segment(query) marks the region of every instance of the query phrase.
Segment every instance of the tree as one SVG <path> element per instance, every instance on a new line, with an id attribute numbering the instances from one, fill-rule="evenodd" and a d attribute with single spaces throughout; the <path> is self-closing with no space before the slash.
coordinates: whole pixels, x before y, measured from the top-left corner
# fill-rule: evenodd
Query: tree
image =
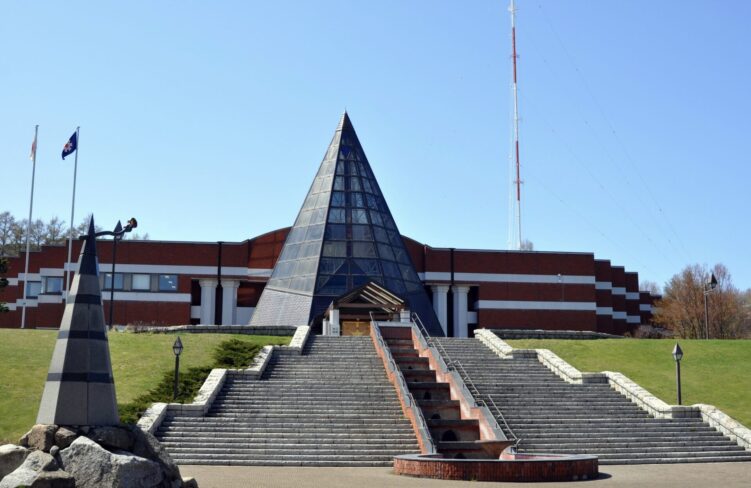
<path id="1" fill-rule="evenodd" d="M 35 250 L 39 250 L 43 244 L 46 244 L 46 224 L 41 219 L 37 219 L 31 223 L 30 230 L 30 249 Z"/>
<path id="2" fill-rule="evenodd" d="M 657 302 L 654 314 L 654 323 L 672 330 L 679 336 L 685 338 L 705 338 L 705 310 L 704 303 L 705 285 L 713 273 L 718 281 L 717 287 L 706 295 L 709 314 L 709 338 L 739 338 L 746 324 L 747 315 L 744 311 L 742 294 L 732 283 L 731 275 L 725 265 L 717 264 L 710 270 L 705 266 L 696 264 L 688 266 L 674 276 L 665 286 L 662 300 Z"/>
<path id="3" fill-rule="evenodd" d="M 8 270 L 7 267 L 8 263 L 6 258 L 0 257 L 0 293 L 4 292 L 4 288 L 8 285 L 8 280 L 4 277 Z M 8 312 L 8 308 L 6 307 L 4 302 L 0 301 L 0 313 Z"/>
<path id="4" fill-rule="evenodd" d="M 660 296 L 662 293 L 660 286 L 656 282 L 649 280 L 643 280 L 639 285 L 639 290 L 647 292 L 654 296 Z"/>
<path id="5" fill-rule="evenodd" d="M 46 244 L 60 244 L 64 243 L 66 238 L 65 225 L 65 221 L 61 220 L 55 215 L 49 222 L 46 226 L 45 241 Z"/>
<path id="6" fill-rule="evenodd" d="M 22 251 L 25 250 L 25 240 L 27 228 L 27 219 L 23 219 L 15 222 L 11 230 L 12 234 L 12 243 L 11 250 L 12 254 L 17 255 Z"/>
<path id="7" fill-rule="evenodd" d="M 79 236 L 86 235 L 88 234 L 89 224 L 92 214 L 88 214 L 81 222 L 78 226 L 73 229 L 73 238 L 74 240 L 79 238 Z M 100 232 L 104 230 L 101 226 L 97 225 L 95 221 L 95 232 Z"/>
<path id="8" fill-rule="evenodd" d="M 15 218 L 7 211 L 0 213 L 0 256 L 8 255 L 11 254 L 11 248 L 13 244 L 13 230 L 16 223 Z"/>
<path id="9" fill-rule="evenodd" d="M 525 239 L 521 241 L 520 246 L 520 250 L 528 251 L 532 251 L 534 250 L 534 246 L 533 242 L 527 239 Z"/>

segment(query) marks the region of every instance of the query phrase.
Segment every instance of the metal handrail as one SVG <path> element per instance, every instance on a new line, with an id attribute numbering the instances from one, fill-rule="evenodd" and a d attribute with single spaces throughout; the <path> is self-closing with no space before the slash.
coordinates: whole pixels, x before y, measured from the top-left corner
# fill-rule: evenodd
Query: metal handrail
<path id="1" fill-rule="evenodd" d="M 460 360 L 454 360 L 440 342 L 430 335 L 417 313 L 413 312 L 411 315 L 414 322 L 425 339 L 429 347 L 435 347 L 446 364 L 447 368 L 458 373 L 466 385 L 468 384 L 471 388 L 470 393 L 474 399 L 476 404 L 481 404 L 490 410 L 495 414 L 496 418 L 500 418 L 514 442 L 514 446 L 517 446 L 521 440 L 513 431 L 507 422 L 502 412 L 495 402 L 490 394 L 486 395 L 492 406 L 492 409 L 484 399 L 469 375 Z"/>

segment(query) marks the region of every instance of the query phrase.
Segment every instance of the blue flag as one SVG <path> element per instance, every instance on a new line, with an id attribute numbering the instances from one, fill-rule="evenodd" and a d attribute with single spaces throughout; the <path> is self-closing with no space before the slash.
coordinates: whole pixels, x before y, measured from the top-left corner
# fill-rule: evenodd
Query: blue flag
<path id="1" fill-rule="evenodd" d="M 63 148 L 62 153 L 62 159 L 64 160 L 66 156 L 67 156 L 76 151 L 77 147 L 77 132 L 74 132 L 73 134 L 66 143 Z"/>

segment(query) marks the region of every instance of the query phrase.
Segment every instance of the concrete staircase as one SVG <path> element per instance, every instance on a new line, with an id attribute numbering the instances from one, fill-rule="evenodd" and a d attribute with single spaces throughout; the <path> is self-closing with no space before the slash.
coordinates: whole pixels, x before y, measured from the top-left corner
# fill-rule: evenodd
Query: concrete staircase
<path id="1" fill-rule="evenodd" d="M 179 464 L 322 466 L 391 466 L 395 455 L 420 452 L 417 441 L 410 424 L 404 416 L 394 389 L 388 380 L 381 360 L 377 355 L 370 337 L 333 337 L 311 336 L 301 356 L 275 352 L 261 380 L 252 380 L 240 374 L 230 375 L 206 417 L 173 416 L 164 420 L 156 435 Z"/>
<path id="2" fill-rule="evenodd" d="M 676 419 L 654 419 L 607 384 L 570 384 L 561 379 L 539 362 L 536 356 L 522 351 L 515 352 L 512 358 L 502 359 L 477 339 L 442 338 L 438 340 L 453 360 L 460 362 L 476 387 L 480 397 L 492 396 L 513 432 L 520 438 L 519 452 L 594 454 L 598 456 L 601 464 L 631 464 L 751 461 L 751 454 L 715 430 L 698 418 Z M 499 424 L 505 429 L 499 417 Z"/>

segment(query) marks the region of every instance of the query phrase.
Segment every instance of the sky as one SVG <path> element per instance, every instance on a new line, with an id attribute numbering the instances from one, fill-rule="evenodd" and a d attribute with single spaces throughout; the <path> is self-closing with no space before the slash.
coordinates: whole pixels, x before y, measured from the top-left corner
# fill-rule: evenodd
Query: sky
<path id="1" fill-rule="evenodd" d="M 99 226 L 110 227 L 135 215 L 141 232 L 159 240 L 240 241 L 292 224 L 344 110 L 348 112 L 402 234 L 435 247 L 508 249 L 511 125 L 512 121 L 510 23 L 507 1 L 385 0 L 375 2 L 323 1 L 252 1 L 6 2 L 0 20 L 0 196 L 0 207 L 23 219 L 28 216 L 32 164 L 28 158 L 35 125 L 39 125 L 34 218 L 70 220 L 74 157 L 61 160 L 61 147 L 80 125 L 75 222 L 93 211 Z M 750 1 L 518 0 L 517 20 L 522 194 L 522 236 L 541 251 L 590 252 L 662 285 L 688 264 L 726 264 L 738 288 L 751 288 L 749 247 L 751 98 Z"/>

